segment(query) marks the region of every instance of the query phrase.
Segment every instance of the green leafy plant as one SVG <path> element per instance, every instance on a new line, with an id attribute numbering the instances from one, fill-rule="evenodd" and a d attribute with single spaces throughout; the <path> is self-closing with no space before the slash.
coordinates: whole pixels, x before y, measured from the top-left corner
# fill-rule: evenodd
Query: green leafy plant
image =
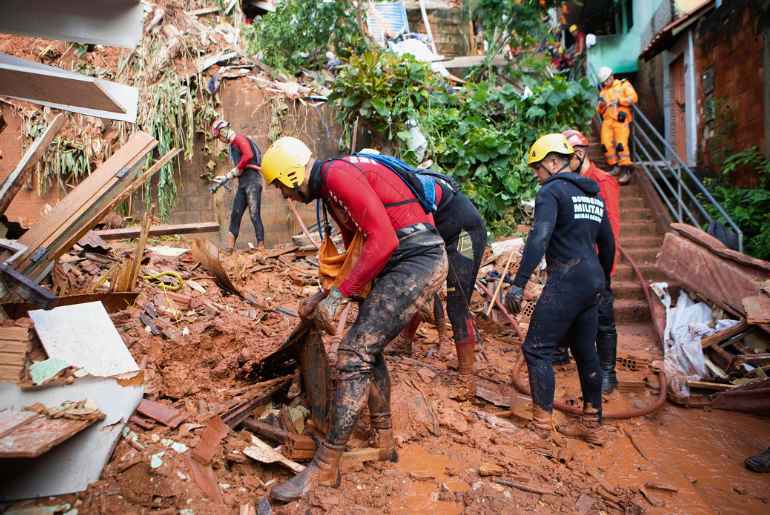
<path id="1" fill-rule="evenodd" d="M 720 177 L 707 180 L 707 186 L 713 196 L 741 229 L 744 235 L 744 251 L 748 254 L 761 259 L 770 260 L 770 161 L 762 155 L 756 146 L 728 155 L 724 160 Z M 741 188 L 733 186 L 729 183 L 729 176 L 740 168 L 749 168 L 756 172 L 759 186 L 755 188 Z M 706 203 L 706 208 L 710 215 L 723 223 L 727 222 L 715 208 Z"/>
<path id="2" fill-rule="evenodd" d="M 280 4 L 275 12 L 263 16 L 252 25 L 244 28 L 244 36 L 248 54 L 257 54 L 267 65 L 295 74 L 303 68 L 318 69 L 326 62 L 325 52 L 332 49 L 338 57 L 345 59 L 366 49 L 367 41 L 359 23 L 361 12 L 357 4 L 343 0 L 286 0 Z"/>
<path id="3" fill-rule="evenodd" d="M 522 77 L 520 83 L 529 84 L 529 88 L 507 84 L 499 86 L 492 80 L 466 83 L 463 87 L 452 90 L 425 64 L 416 62 L 411 56 L 398 57 L 388 52 L 370 51 L 362 56 L 352 58 L 332 85 L 332 95 L 341 123 L 349 129 L 358 118 L 376 137 L 372 145 L 389 148 L 406 161 L 416 164 L 413 154 L 406 150 L 407 133 L 406 121 L 415 119 L 429 142 L 429 156 L 433 161 L 433 168 L 455 176 L 485 217 L 491 229 L 497 233 L 510 233 L 530 215 L 524 203 L 534 197 L 536 182 L 525 161 L 526 150 L 539 135 L 572 127 L 585 128 L 593 113 L 596 93 L 587 81 L 569 81 L 561 76 Z"/>

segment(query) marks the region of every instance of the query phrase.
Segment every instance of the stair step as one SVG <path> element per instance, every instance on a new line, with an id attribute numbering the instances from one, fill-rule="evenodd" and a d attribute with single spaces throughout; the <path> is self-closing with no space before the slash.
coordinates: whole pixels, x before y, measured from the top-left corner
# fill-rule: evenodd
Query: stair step
<path id="1" fill-rule="evenodd" d="M 666 275 L 653 264 L 649 263 L 637 264 L 646 281 L 661 281 L 666 280 Z M 617 265 L 613 279 L 619 281 L 638 281 L 636 274 L 630 264 L 622 263 Z"/>
<path id="2" fill-rule="evenodd" d="M 627 299 L 646 300 L 643 289 L 638 280 L 628 281 L 617 281 L 613 280 L 612 285 L 612 290 L 616 301 Z"/>
<path id="3" fill-rule="evenodd" d="M 633 236 L 647 236 L 654 235 L 658 233 L 657 225 L 651 221 L 639 221 L 637 222 L 625 222 L 621 224 L 621 230 L 624 235 Z"/>
<path id="4" fill-rule="evenodd" d="M 645 198 L 641 196 L 637 195 L 629 196 L 625 196 L 621 195 L 620 203 L 621 209 L 626 209 L 645 208 L 647 207 Z"/>
<path id="5" fill-rule="evenodd" d="M 653 213 L 651 209 L 645 207 L 643 208 L 621 208 L 620 218 L 622 222 L 631 221 L 653 220 Z"/>
<path id="6" fill-rule="evenodd" d="M 621 323 L 647 321 L 651 320 L 651 317 L 648 304 L 647 304 L 646 300 L 628 299 L 621 299 L 614 302 L 614 307 L 615 323 Z"/>
<path id="7" fill-rule="evenodd" d="M 633 197 L 640 197 L 645 199 L 644 192 L 639 185 L 631 183 L 629 184 L 620 186 L 621 196 L 621 204 L 624 198 Z"/>
<path id="8" fill-rule="evenodd" d="M 633 247 L 625 249 L 625 250 L 637 264 L 649 264 L 654 263 L 657 259 L 657 255 L 659 251 L 659 247 Z"/>
<path id="9" fill-rule="evenodd" d="M 632 237 L 624 232 L 623 225 L 621 225 L 621 232 L 620 245 L 626 250 L 638 248 L 653 248 L 658 249 L 661 247 L 663 239 L 661 235 L 635 236 Z"/>

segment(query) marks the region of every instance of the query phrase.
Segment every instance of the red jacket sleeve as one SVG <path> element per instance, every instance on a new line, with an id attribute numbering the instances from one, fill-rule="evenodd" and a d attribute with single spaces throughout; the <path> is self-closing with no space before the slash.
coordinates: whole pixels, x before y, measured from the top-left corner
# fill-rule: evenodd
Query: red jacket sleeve
<path id="1" fill-rule="evenodd" d="M 252 150 L 251 145 L 246 137 L 243 134 L 237 133 L 231 144 L 235 146 L 239 150 L 241 157 L 236 166 L 240 171 L 244 171 L 248 163 L 254 158 L 254 154 Z"/>
<path id="2" fill-rule="evenodd" d="M 347 297 L 358 295 L 364 286 L 377 276 L 382 270 L 392 254 L 398 246 L 398 239 L 384 205 L 363 174 L 354 167 L 343 162 L 335 162 L 326 173 L 325 187 L 332 201 L 344 209 L 352 221 L 363 234 L 364 240 L 361 256 L 346 279 L 340 285 L 339 290 Z"/>

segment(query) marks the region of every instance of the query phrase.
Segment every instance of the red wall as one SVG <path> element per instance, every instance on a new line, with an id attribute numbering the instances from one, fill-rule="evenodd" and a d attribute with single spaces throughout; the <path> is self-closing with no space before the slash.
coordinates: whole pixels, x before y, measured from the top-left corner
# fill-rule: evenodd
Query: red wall
<path id="1" fill-rule="evenodd" d="M 735 150 L 742 150 L 756 145 L 761 151 L 764 147 L 766 135 L 763 119 L 763 65 L 762 61 L 763 47 L 762 34 L 755 31 L 756 22 L 747 8 L 721 30 L 704 32 L 706 31 L 696 30 L 696 52 L 697 72 L 702 75 L 709 67 L 714 69 L 714 89 L 713 96 L 727 103 L 730 107 L 734 116 L 735 127 L 732 138 Z M 740 170 L 734 179 L 736 185 L 749 187 L 756 186 L 756 178 L 752 170 Z M 715 166 L 706 141 L 701 138 L 700 143 L 705 166 Z M 701 115 L 700 128 L 704 127 L 703 113 L 704 85 L 699 81 L 699 107 Z"/>

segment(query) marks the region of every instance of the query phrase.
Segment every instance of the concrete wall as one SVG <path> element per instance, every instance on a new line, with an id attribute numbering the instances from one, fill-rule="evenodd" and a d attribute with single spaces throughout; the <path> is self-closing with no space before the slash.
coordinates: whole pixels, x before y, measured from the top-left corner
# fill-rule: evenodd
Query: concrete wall
<path id="1" fill-rule="evenodd" d="M 252 137 L 263 153 L 275 138 L 285 135 L 295 136 L 306 142 L 317 156 L 324 157 L 337 155 L 337 142 L 340 136 L 340 127 L 335 123 L 333 111 L 324 105 L 317 108 L 270 94 L 266 94 L 250 79 L 224 81 L 220 91 L 221 105 L 220 112 L 232 125 L 236 131 L 243 132 Z M 218 142 L 211 143 L 215 157 L 203 151 L 197 152 L 191 161 L 184 161 L 177 176 L 178 195 L 175 207 L 171 213 L 169 223 L 189 223 L 215 221 L 220 222 L 220 234 L 213 240 L 224 244 L 229 225 L 231 207 L 237 183 L 233 183 L 230 191 L 221 188 L 215 196 L 208 191 L 210 183 L 199 176 L 207 170 L 206 163 L 213 158 L 218 166 L 214 174 L 224 174 L 232 168 L 225 145 Z M 302 231 L 277 188 L 270 186 L 263 189 L 261 215 L 265 231 L 265 243 L 268 247 L 290 241 L 291 236 Z M 237 243 L 239 248 L 248 248 L 248 242 L 256 243 L 254 229 L 247 210 L 242 219 L 240 233 Z M 296 205 L 307 226 L 315 224 L 315 207 L 311 205 Z M 141 216 L 142 209 L 139 205 L 133 214 L 136 219 Z M 199 137 L 198 148 L 202 148 L 203 138 Z"/>

